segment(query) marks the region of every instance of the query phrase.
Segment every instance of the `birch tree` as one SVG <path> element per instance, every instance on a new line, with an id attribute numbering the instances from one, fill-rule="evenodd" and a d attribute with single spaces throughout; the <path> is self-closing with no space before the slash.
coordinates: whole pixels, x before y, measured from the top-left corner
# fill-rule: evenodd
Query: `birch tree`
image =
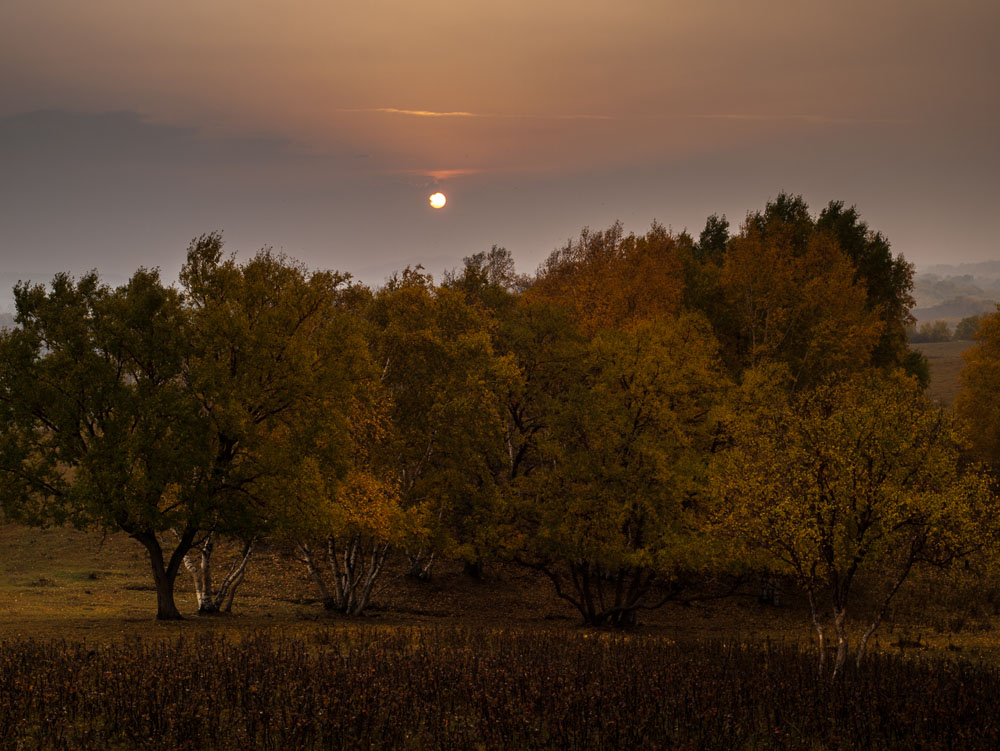
<path id="1" fill-rule="evenodd" d="M 740 370 L 766 362 L 786 363 L 796 385 L 809 386 L 830 371 L 850 371 L 866 367 L 885 325 L 867 306 L 866 291 L 855 279 L 855 270 L 832 238 L 822 234 L 813 234 L 801 239 L 799 231 L 763 234 L 750 222 L 741 233 L 729 241 L 720 276 L 720 285 L 725 311 L 718 314 L 731 329 L 720 334 L 733 347 Z"/>
<path id="2" fill-rule="evenodd" d="M 865 574 L 884 572 L 884 583 L 873 610 L 863 616 L 855 659 L 861 661 L 893 598 L 917 564 L 946 564 L 973 551 L 984 540 L 996 508 L 980 473 L 962 470 L 958 441 L 949 417 L 929 403 L 916 382 L 899 372 L 889 377 L 867 373 L 792 396 L 775 384 L 779 380 L 774 369 L 750 371 L 746 376 L 728 425 L 733 445 L 716 456 L 711 477 L 721 530 L 765 555 L 765 563 L 776 571 L 793 577 L 807 593 L 823 671 L 828 635 L 831 631 L 837 648 L 832 675 L 840 674 L 849 655 L 849 617 L 854 617 L 859 581 Z"/>
<path id="3" fill-rule="evenodd" d="M 977 457 L 995 469 L 1000 467 L 1000 312 L 982 316 L 975 335 L 975 344 L 963 353 L 964 366 L 959 376 L 960 386 L 955 405 L 956 413 Z"/>
<path id="4" fill-rule="evenodd" d="M 304 459 L 312 458 L 342 477 L 350 463 L 350 413 L 353 393 L 367 362 L 366 346 L 353 312 L 344 300 L 354 295 L 348 275 L 325 271 L 312 272 L 291 260 L 264 250 L 243 264 L 223 256 L 221 235 L 210 234 L 193 243 L 180 276 L 188 310 L 183 380 L 207 426 L 205 439 L 210 447 L 211 465 L 191 477 L 183 492 L 210 497 L 212 514 L 202 523 L 210 535 L 185 562 L 194 577 L 200 612 L 213 612 L 230 605 L 236 587 L 243 579 L 255 538 L 280 530 L 281 523 L 308 512 L 301 505 L 307 498 L 292 491 Z M 216 592 L 211 587 L 211 560 L 214 538 L 226 535 L 242 541 L 242 552 Z"/>
<path id="5" fill-rule="evenodd" d="M 342 465 L 330 453 L 316 452 L 300 462 L 291 486 L 294 493 L 306 501 L 300 505 L 307 513 L 285 523 L 297 555 L 318 589 L 324 608 L 350 616 L 362 616 L 379 590 L 389 554 L 413 539 L 418 513 L 402 506 L 391 442 L 391 407 L 373 366 L 355 383 L 349 429 L 348 465 Z"/>
<path id="6" fill-rule="evenodd" d="M 209 532 L 192 546 L 192 550 L 184 556 L 183 563 L 192 578 L 199 614 L 220 613 L 229 613 L 238 588 L 244 579 L 256 539 L 252 537 L 241 545 L 239 551 L 232 559 L 221 581 L 217 583 L 214 577 L 213 555 L 216 545 L 215 532 Z"/>
<path id="7" fill-rule="evenodd" d="M 655 223 L 645 235 L 627 234 L 619 221 L 603 232 L 584 229 L 578 239 L 553 252 L 539 270 L 537 277 L 526 293 L 532 299 L 543 299 L 563 306 L 573 311 L 583 331 L 592 337 L 599 329 L 624 327 L 643 319 L 674 315 L 680 310 L 683 291 L 683 270 L 678 255 L 679 240 L 661 225 Z"/>

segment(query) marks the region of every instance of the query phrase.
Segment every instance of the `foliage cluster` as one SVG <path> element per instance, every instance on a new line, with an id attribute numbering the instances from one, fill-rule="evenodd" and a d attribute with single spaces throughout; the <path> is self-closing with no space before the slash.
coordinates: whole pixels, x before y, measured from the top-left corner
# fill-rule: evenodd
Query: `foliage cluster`
<path id="1" fill-rule="evenodd" d="M 706 749 L 853 748 L 994 749 L 1000 741 L 1000 725 L 993 707 L 1000 680 L 998 668 L 964 662 L 922 662 L 881 655 L 853 672 L 849 684 L 818 680 L 810 658 L 785 645 L 679 644 L 653 638 L 447 630 L 336 631 L 313 648 L 298 641 L 255 637 L 236 644 L 212 637 L 174 643 L 137 641 L 95 648 L 54 643 L 0 644 L 0 749 L 295 749 L 506 748 L 541 749 L 695 748 Z"/>

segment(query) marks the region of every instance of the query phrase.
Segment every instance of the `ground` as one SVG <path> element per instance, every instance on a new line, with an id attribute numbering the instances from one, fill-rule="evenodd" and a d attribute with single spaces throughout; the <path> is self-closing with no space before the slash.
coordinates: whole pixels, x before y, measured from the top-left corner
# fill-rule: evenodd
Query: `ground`
<path id="1" fill-rule="evenodd" d="M 959 373 L 963 366 L 962 353 L 974 344 L 974 341 L 959 341 L 913 344 L 913 348 L 921 352 L 928 360 L 930 372 L 930 383 L 927 391 L 929 396 L 935 401 L 945 407 L 953 407 L 959 384 Z"/>
<path id="2" fill-rule="evenodd" d="M 298 563 L 280 551 L 268 550 L 252 560 L 247 580 L 237 595 L 232 616 L 197 617 L 190 579 L 184 571 L 178 579 L 177 602 L 187 619 L 179 623 L 155 623 L 155 596 L 142 547 L 122 535 L 106 535 L 63 528 L 38 530 L 9 524 L 0 526 L 0 639 L 53 638 L 99 643 L 134 637 L 167 638 L 209 631 L 231 635 L 268 631 L 314 639 L 330 628 L 349 628 L 359 623 L 388 627 L 418 625 L 561 630 L 581 629 L 576 611 L 555 596 L 547 582 L 529 571 L 497 564 L 489 568 L 485 579 L 478 582 L 462 574 L 460 565 L 443 561 L 431 582 L 416 582 L 403 575 L 402 560 L 387 573 L 386 584 L 368 618 L 350 619 L 328 615 L 316 601 L 313 586 Z M 640 631 L 679 640 L 695 639 L 810 643 L 812 637 L 804 601 L 787 587 L 779 607 L 759 604 L 749 588 L 747 594 L 696 606 L 671 605 L 641 615 Z M 961 608 L 961 591 L 944 601 L 939 580 L 916 580 L 899 598 L 879 636 L 882 648 L 895 651 L 897 642 L 920 642 L 922 653 L 1000 659 L 1000 645 L 993 630 L 1000 620 L 982 608 Z"/>

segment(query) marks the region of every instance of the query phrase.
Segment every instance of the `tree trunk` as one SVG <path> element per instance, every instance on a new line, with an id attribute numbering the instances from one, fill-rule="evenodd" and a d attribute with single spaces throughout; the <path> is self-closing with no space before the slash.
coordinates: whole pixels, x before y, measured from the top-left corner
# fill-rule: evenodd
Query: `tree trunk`
<path id="1" fill-rule="evenodd" d="M 408 575 L 409 576 L 420 581 L 430 581 L 432 577 L 432 570 L 435 560 L 435 553 L 422 550 L 414 552 L 407 552 L 407 556 L 410 564 Z"/>
<path id="2" fill-rule="evenodd" d="M 174 587 L 176 576 L 176 571 L 172 574 L 166 571 L 160 566 L 153 562 L 153 572 L 155 581 L 157 598 L 157 620 L 182 620 L 183 618 L 176 606 L 174 598 Z"/>
<path id="3" fill-rule="evenodd" d="M 819 654 L 818 661 L 818 673 L 821 677 L 825 670 L 826 652 L 825 633 L 822 622 L 820 621 L 813 591 L 809 588 L 808 593 L 808 600 L 810 608 L 810 614 L 817 636 Z"/>
<path id="4" fill-rule="evenodd" d="M 362 615 L 374 591 L 389 551 L 389 545 L 366 540 L 358 534 L 345 539 L 343 549 L 338 551 L 336 537 L 328 538 L 326 548 L 327 565 L 335 587 L 328 586 L 312 552 L 306 544 L 301 543 L 296 547 L 300 558 L 319 588 L 324 607 L 329 610 L 335 610 L 345 615 L 355 616 Z"/>
<path id="5" fill-rule="evenodd" d="M 215 612 L 212 602 L 211 591 L 211 555 L 213 547 L 212 535 L 209 535 L 200 545 L 195 547 L 184 556 L 183 562 L 185 567 L 191 575 L 195 589 L 196 598 L 199 615 Z M 195 562 L 193 553 L 196 548 L 200 551 L 199 562 Z"/>
<path id="6" fill-rule="evenodd" d="M 182 534 L 169 562 L 165 563 L 162 548 L 155 534 L 148 531 L 132 533 L 132 537 L 144 545 L 148 552 L 157 594 L 157 620 L 180 620 L 182 617 L 174 602 L 174 586 L 181 561 L 190 549 L 196 530 L 188 529 Z"/>
<path id="7" fill-rule="evenodd" d="M 846 661 L 848 649 L 848 640 L 846 632 L 846 608 L 834 606 L 834 626 L 837 637 L 837 649 L 834 667 L 831 676 L 831 680 L 835 680 L 842 671 Z"/>
<path id="8" fill-rule="evenodd" d="M 335 609 L 336 605 L 334 598 L 332 597 L 320 571 L 316 565 L 311 549 L 305 543 L 299 543 L 296 548 L 300 559 L 305 565 L 310 576 L 316 584 L 320 592 L 320 600 L 326 609 Z"/>
<path id="9" fill-rule="evenodd" d="M 197 599 L 199 616 L 231 611 L 232 604 L 236 590 L 244 578 L 248 562 L 253 550 L 254 540 L 246 541 L 240 555 L 233 562 L 217 591 L 213 588 L 212 577 L 212 556 L 214 549 L 214 535 L 210 534 L 199 544 L 194 546 L 191 552 L 184 556 L 183 562 L 193 579 Z M 201 554 L 197 556 L 192 554 L 195 549 Z"/>
<path id="10" fill-rule="evenodd" d="M 463 573 L 470 578 L 476 581 L 482 581 L 484 574 L 484 565 L 482 559 L 478 558 L 474 561 L 465 561 L 463 567 Z"/>
<path id="11" fill-rule="evenodd" d="M 615 613 L 612 619 L 612 625 L 621 628 L 630 628 L 635 627 L 637 620 L 636 610 L 632 609 L 627 609 Z"/>
<path id="12" fill-rule="evenodd" d="M 886 594 L 878 610 L 860 640 L 856 661 L 859 667 L 866 653 L 869 641 L 880 625 L 893 598 L 907 577 L 915 562 L 918 551 L 923 547 L 922 537 L 911 543 L 911 552 Z"/>

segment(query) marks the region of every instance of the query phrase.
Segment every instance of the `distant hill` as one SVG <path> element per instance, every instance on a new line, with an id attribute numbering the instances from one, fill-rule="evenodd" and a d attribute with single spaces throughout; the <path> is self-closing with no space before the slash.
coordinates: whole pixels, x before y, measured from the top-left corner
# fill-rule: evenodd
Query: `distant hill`
<path id="1" fill-rule="evenodd" d="M 912 312 L 918 323 L 943 320 L 954 323 L 963 318 L 981 313 L 994 311 L 1000 299 L 1000 260 L 986 262 L 950 265 L 936 265 L 919 269 L 914 279 L 914 290 L 915 306 Z"/>
<path id="2" fill-rule="evenodd" d="M 940 320 L 948 321 L 953 323 L 964 318 L 986 312 L 992 312 L 996 310 L 996 300 L 985 297 L 959 296 L 929 307 L 921 308 L 914 308 L 912 312 L 918 322 L 926 322 Z"/>
<path id="3" fill-rule="evenodd" d="M 1000 279 L 1000 260 L 989 260 L 989 261 L 952 264 L 937 264 L 918 268 L 918 275 L 932 275 L 940 277 L 956 277 L 969 276 L 981 279 L 991 279 L 996 280 Z"/>

